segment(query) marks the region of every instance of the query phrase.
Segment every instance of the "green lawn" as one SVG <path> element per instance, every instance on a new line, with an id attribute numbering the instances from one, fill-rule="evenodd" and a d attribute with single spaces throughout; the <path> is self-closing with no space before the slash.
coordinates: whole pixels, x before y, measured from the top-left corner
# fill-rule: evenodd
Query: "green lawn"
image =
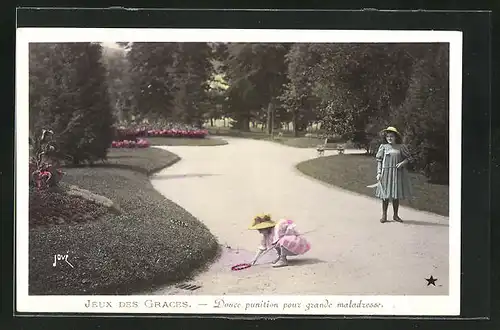
<path id="1" fill-rule="evenodd" d="M 231 129 L 228 127 L 208 127 L 209 135 L 217 137 L 225 137 L 223 136 L 233 137 L 248 138 L 262 140 L 270 139 L 270 136 L 266 132 L 259 129 L 252 129 L 249 131 L 243 131 L 235 129 Z"/>
<path id="2" fill-rule="evenodd" d="M 108 212 L 98 218 L 90 219 L 86 222 L 34 226 L 30 228 L 29 269 L 29 291 L 30 295 L 63 294 L 77 295 L 86 294 L 132 294 L 190 277 L 218 256 L 219 245 L 216 239 L 204 225 L 189 213 L 157 192 L 149 182 L 148 174 L 171 165 L 179 159 L 175 154 L 155 148 L 142 149 L 111 149 L 107 163 L 87 167 L 65 168 L 66 175 L 63 179 L 63 185 L 71 184 L 108 198 L 119 207 L 120 213 Z M 50 263 L 54 253 L 67 253 L 75 269 L 63 264 L 55 268 Z"/>
<path id="3" fill-rule="evenodd" d="M 334 155 L 335 156 L 322 157 L 306 161 L 297 165 L 298 169 L 305 174 L 327 183 L 358 193 L 370 196 L 374 196 L 374 189 L 365 186 L 375 183 L 376 167 L 375 158 L 364 155 L 344 155 L 340 156 Z M 410 203 L 407 201 L 401 201 L 401 205 L 406 205 L 421 210 L 436 213 L 441 215 L 448 216 L 449 194 L 449 189 L 448 185 L 440 185 L 428 183 L 426 178 L 422 175 L 415 173 L 410 173 L 414 196 Z"/>

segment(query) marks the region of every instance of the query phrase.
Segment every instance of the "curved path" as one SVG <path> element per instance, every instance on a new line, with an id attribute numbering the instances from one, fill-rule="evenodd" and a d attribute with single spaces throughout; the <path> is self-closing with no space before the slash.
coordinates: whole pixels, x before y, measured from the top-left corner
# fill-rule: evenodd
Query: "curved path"
<path id="1" fill-rule="evenodd" d="M 448 294 L 449 246 L 448 241 L 448 218 L 404 207 L 400 209 L 401 216 L 408 224 L 389 222 L 382 225 L 379 220 L 381 206 L 377 199 L 352 193 L 320 182 L 301 174 L 294 166 L 299 162 L 316 157 L 315 150 L 289 147 L 272 142 L 247 139 L 231 138 L 228 145 L 212 147 L 161 147 L 180 155 L 181 161 L 153 176 L 152 183 L 159 192 L 187 210 L 204 223 L 225 247 L 221 258 L 206 271 L 197 275 L 190 283 L 202 286 L 192 293 L 172 286 L 158 289 L 152 294 L 202 294 L 206 295 L 235 294 L 302 294 L 345 295 L 380 294 L 389 295 Z M 285 216 L 296 221 L 299 230 L 307 235 L 312 247 L 306 255 L 289 259 L 291 266 L 275 269 L 270 266 L 274 251 L 263 257 L 255 267 L 233 273 L 229 266 L 251 260 L 259 242 L 258 232 L 246 230 L 254 215 L 269 211 L 275 220 Z M 427 286 L 425 279 L 431 275 L 438 279 L 435 286 Z"/>

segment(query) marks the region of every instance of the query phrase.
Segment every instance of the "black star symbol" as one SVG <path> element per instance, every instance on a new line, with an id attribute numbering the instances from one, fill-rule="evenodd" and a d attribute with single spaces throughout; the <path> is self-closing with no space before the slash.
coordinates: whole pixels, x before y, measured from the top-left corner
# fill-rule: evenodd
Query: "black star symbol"
<path id="1" fill-rule="evenodd" d="M 426 281 L 428 282 L 427 286 L 431 285 L 431 284 L 435 286 L 436 286 L 435 283 L 437 280 L 438 279 L 434 278 L 433 277 L 431 274 L 430 278 L 427 279 L 426 277 Z"/>

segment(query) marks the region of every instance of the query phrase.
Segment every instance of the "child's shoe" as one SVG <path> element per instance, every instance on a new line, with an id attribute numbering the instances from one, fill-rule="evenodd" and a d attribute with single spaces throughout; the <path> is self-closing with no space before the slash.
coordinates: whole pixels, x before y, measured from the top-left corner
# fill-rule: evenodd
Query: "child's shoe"
<path id="1" fill-rule="evenodd" d="M 273 267 L 277 268 L 278 267 L 283 267 L 288 265 L 288 262 L 286 258 L 284 257 L 280 257 L 276 263 L 271 267 Z"/>
<path id="2" fill-rule="evenodd" d="M 398 215 L 394 215 L 393 218 L 394 221 L 398 222 L 403 223 L 403 221 Z"/>

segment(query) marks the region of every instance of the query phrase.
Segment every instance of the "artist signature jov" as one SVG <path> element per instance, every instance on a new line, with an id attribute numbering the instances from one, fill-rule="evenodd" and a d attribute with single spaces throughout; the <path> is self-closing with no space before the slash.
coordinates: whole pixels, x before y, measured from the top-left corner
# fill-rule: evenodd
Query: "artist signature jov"
<path id="1" fill-rule="evenodd" d="M 56 268 L 58 260 L 60 262 L 64 261 L 65 262 L 70 266 L 73 268 L 75 267 L 69 262 L 68 257 L 69 257 L 68 254 L 60 255 L 62 254 L 54 254 L 54 257 L 53 262 L 52 264 L 54 268 L 55 266 Z"/>

